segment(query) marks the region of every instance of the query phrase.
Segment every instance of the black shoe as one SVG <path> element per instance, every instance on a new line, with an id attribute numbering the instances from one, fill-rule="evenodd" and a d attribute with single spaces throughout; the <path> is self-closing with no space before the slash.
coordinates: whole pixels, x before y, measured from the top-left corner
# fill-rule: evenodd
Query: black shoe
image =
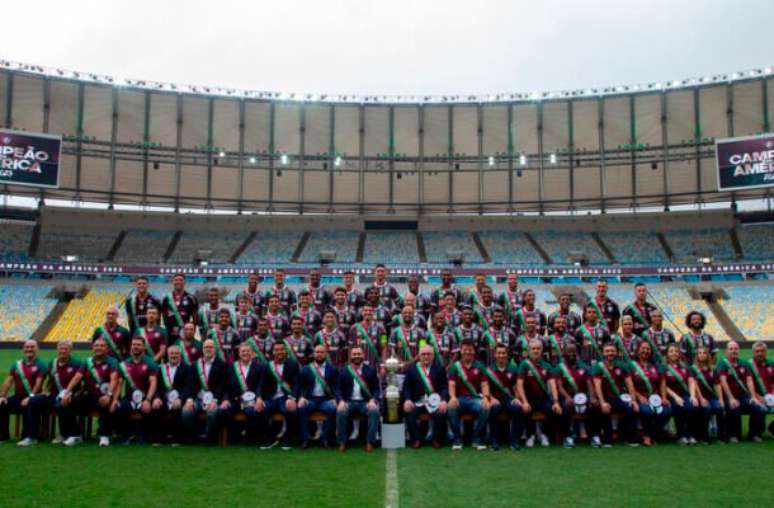
<path id="1" fill-rule="evenodd" d="M 307 449 L 309 448 L 309 444 L 308 441 L 303 441 L 301 444 L 301 449 Z"/>

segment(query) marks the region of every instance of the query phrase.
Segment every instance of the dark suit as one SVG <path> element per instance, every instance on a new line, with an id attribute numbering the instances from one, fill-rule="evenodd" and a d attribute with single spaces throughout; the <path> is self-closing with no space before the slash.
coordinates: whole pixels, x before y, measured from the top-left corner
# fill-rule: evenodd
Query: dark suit
<path id="1" fill-rule="evenodd" d="M 242 377 L 244 372 L 244 383 L 247 391 L 252 392 L 258 396 L 263 368 L 257 360 L 252 359 L 247 367 L 240 370 L 236 362 L 229 364 L 229 387 L 228 391 L 234 413 L 240 409 L 246 416 L 246 427 L 248 441 L 256 441 L 260 423 L 259 418 L 259 413 L 256 411 L 254 402 L 247 405 L 243 405 L 242 396 L 245 392 L 242 387 Z M 239 435 L 230 431 L 229 435 Z"/>
<path id="2" fill-rule="evenodd" d="M 417 402 L 421 403 L 426 395 L 429 395 L 417 368 L 418 363 L 414 362 L 405 372 L 405 377 L 402 392 L 402 400 L 415 402 L 413 409 L 405 414 L 407 429 L 409 433 L 409 438 L 412 443 L 420 440 L 417 421 L 419 416 L 428 412 L 426 405 L 417 406 Z M 432 385 L 433 393 L 438 393 L 443 401 L 448 400 L 448 382 L 445 369 L 437 362 L 432 362 L 429 369 L 429 378 Z M 433 427 L 433 440 L 437 442 L 443 438 L 446 414 L 436 410 L 432 415 Z"/>
<path id="3" fill-rule="evenodd" d="M 347 426 L 351 415 L 357 413 L 367 416 L 368 420 L 368 426 L 367 443 L 375 444 L 380 412 L 378 406 L 381 397 L 380 386 L 376 370 L 367 364 L 361 364 L 361 376 L 370 394 L 365 393 L 361 388 L 360 392 L 361 398 L 357 400 L 352 400 L 355 381 L 348 367 L 352 364 L 347 364 L 342 369 L 338 379 L 336 393 L 337 402 L 346 402 L 347 408 L 337 410 L 337 417 L 336 424 L 338 444 L 346 444 L 347 436 Z M 372 399 L 377 402 L 377 409 L 367 409 L 367 402 Z"/>
<path id="4" fill-rule="evenodd" d="M 166 368 L 168 364 L 161 364 L 159 367 L 159 378 L 158 389 L 155 397 L 161 399 L 162 405 L 159 415 L 159 420 L 169 425 L 168 429 L 164 429 L 158 423 L 152 427 L 152 430 L 171 434 L 174 442 L 179 442 L 184 433 L 181 416 L 182 407 L 189 398 L 195 397 L 194 386 L 193 388 L 194 376 L 193 368 L 181 361 L 176 368 L 172 381 L 171 387 L 167 388 L 165 380 L 166 378 Z M 181 406 L 180 409 L 174 410 L 170 409 L 167 398 L 168 393 L 173 390 L 177 391 Z M 162 434 L 161 438 L 166 437 Z"/>
<path id="5" fill-rule="evenodd" d="M 268 429 L 269 419 L 274 413 L 280 413 L 285 417 L 286 429 L 282 437 L 282 446 L 289 446 L 289 436 L 296 423 L 296 410 L 291 411 L 287 410 L 287 401 L 298 399 L 299 387 L 298 383 L 299 373 L 299 366 L 297 362 L 288 359 L 283 363 L 281 377 L 290 389 L 289 393 L 282 391 L 281 395 L 277 396 L 278 388 L 278 382 L 271 369 L 272 361 L 263 368 L 259 384 L 259 396 L 263 399 L 265 406 L 259 413 L 259 419 L 262 429 Z M 268 435 L 264 431 L 262 435 Z"/>
<path id="6" fill-rule="evenodd" d="M 330 362 L 326 361 L 321 369 L 323 378 L 327 386 L 322 388 L 322 394 L 314 392 L 318 382 L 314 370 L 317 364 L 313 362 L 306 365 L 301 371 L 299 377 L 299 390 L 300 398 L 304 398 L 307 402 L 303 407 L 299 407 L 300 431 L 302 443 L 306 443 L 309 439 L 309 415 L 315 412 L 323 412 L 326 416 L 323 432 L 322 443 L 329 444 L 334 423 L 335 407 L 335 392 L 338 379 L 338 371 Z"/>
<path id="7" fill-rule="evenodd" d="M 211 364 L 205 385 L 199 372 L 202 367 L 203 358 L 196 361 L 192 367 L 192 390 L 188 399 L 194 399 L 194 409 L 190 411 L 184 410 L 182 414 L 183 423 L 194 436 L 197 424 L 197 415 L 199 411 L 206 411 L 206 432 L 208 440 L 212 442 L 216 440 L 221 421 L 232 411 L 220 409 L 220 404 L 228 399 L 228 393 L 229 379 L 228 368 L 225 362 L 216 356 Z M 207 410 L 198 394 L 200 394 L 207 391 L 212 392 L 217 407 L 212 410 Z"/>

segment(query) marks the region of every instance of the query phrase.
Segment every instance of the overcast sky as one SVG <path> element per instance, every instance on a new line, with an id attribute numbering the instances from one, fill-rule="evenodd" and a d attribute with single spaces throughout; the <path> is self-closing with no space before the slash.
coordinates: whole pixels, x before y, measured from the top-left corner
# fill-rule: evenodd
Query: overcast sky
<path id="1" fill-rule="evenodd" d="M 774 39 L 769 28 L 774 12 L 773 0 L 685 0 L 595 1 L 521 0 L 502 1 L 416 0 L 218 1 L 122 0 L 27 2 L 5 2 L 0 12 L 2 35 L 0 58 L 132 78 L 266 90 L 341 93 L 467 93 L 522 92 L 650 82 L 714 74 L 774 65 Z"/>

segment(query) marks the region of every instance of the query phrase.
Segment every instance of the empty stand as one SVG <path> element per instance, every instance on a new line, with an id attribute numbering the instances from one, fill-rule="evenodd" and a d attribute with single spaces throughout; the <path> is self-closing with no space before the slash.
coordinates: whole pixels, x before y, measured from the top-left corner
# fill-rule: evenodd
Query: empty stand
<path id="1" fill-rule="evenodd" d="M 77 256 L 79 261 L 98 262 L 105 261 L 114 243 L 118 232 L 91 232 L 51 230 L 44 227 L 41 232 L 37 254 L 37 259 L 48 260 L 60 260 L 65 256 Z"/>
<path id="2" fill-rule="evenodd" d="M 441 232 L 423 232 L 423 238 L 428 262 L 433 263 L 448 263 L 447 252 L 452 251 L 460 251 L 464 254 L 464 263 L 482 263 L 483 259 L 479 250 L 473 238 L 469 232 L 457 231 L 445 231 Z"/>
<path id="3" fill-rule="evenodd" d="M 161 263 L 173 237 L 175 231 L 128 230 L 123 242 L 115 257 L 116 262 L 122 262 L 148 264 Z"/>
<path id="4" fill-rule="evenodd" d="M 192 263 L 196 260 L 201 259 L 199 255 L 203 252 L 210 252 L 206 259 L 213 263 L 228 263 L 232 256 L 244 241 L 247 234 L 238 232 L 184 232 L 179 239 L 177 246 L 169 260 L 173 263 Z"/>
<path id="5" fill-rule="evenodd" d="M 89 340 L 94 329 L 104 322 L 106 309 L 113 305 L 119 306 L 127 295 L 127 290 L 95 288 L 91 290 L 82 298 L 77 298 L 70 301 L 65 311 L 49 331 L 44 340 L 48 342 L 57 342 L 63 340 L 70 340 L 74 342 Z M 121 324 L 126 324 L 126 319 L 122 308 Z"/>
<path id="6" fill-rule="evenodd" d="M 23 285 L 7 284 L 0 286 L 0 340 L 7 341 L 22 341 L 31 338 L 38 327 L 58 302 L 55 298 L 46 298 L 51 291 L 51 286 L 37 285 Z"/>
<path id="7" fill-rule="evenodd" d="M 293 255 L 302 236 L 302 232 L 290 232 L 258 231 L 255 238 L 247 247 L 238 260 L 238 262 L 249 263 L 288 263 Z"/>
<path id="8" fill-rule="evenodd" d="M 410 264 L 419 264 L 419 257 L 417 247 L 416 236 L 414 232 L 369 232 L 366 238 L 363 261 L 367 263 Z M 427 238 L 425 235 L 425 240 L 427 243 Z"/>
<path id="9" fill-rule="evenodd" d="M 0 260 L 11 262 L 19 262 L 28 260 L 28 253 L 31 235 L 33 230 L 34 224 L 27 224 L 12 222 L 0 221 Z"/>

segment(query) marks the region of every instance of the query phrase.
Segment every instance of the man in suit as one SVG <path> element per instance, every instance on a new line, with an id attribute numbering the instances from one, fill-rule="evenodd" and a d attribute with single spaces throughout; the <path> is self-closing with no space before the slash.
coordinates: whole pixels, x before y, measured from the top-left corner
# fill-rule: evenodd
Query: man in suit
<path id="1" fill-rule="evenodd" d="M 368 417 L 368 429 L 365 450 L 369 452 L 373 451 L 380 416 L 379 401 L 381 396 L 379 382 L 376 370 L 363 362 L 363 350 L 359 347 L 353 347 L 350 351 L 350 361 L 342 370 L 339 376 L 336 390 L 337 406 L 336 431 L 340 451 L 345 451 L 348 436 L 347 429 L 348 422 L 353 414 L 360 414 Z"/>
<path id="2" fill-rule="evenodd" d="M 261 365 L 254 357 L 252 347 L 244 342 L 238 346 L 238 358 L 231 364 L 230 375 L 230 385 L 229 392 L 234 410 L 241 408 L 246 417 L 247 441 L 256 442 L 259 425 L 259 412 L 257 408 L 257 398 L 262 370 Z"/>
<path id="3" fill-rule="evenodd" d="M 272 358 L 263 369 L 259 385 L 259 391 L 255 407 L 259 414 L 260 422 L 265 436 L 270 417 L 276 413 L 281 413 L 285 419 L 284 430 L 267 446 L 262 447 L 268 449 L 281 443 L 282 450 L 290 450 L 289 439 L 290 430 L 294 428 L 297 410 L 299 366 L 297 362 L 288 358 L 285 344 L 279 342 L 274 344 Z"/>
<path id="4" fill-rule="evenodd" d="M 327 360 L 328 354 L 327 347 L 323 344 L 318 344 L 314 347 L 313 360 L 301 370 L 299 378 L 299 394 L 298 407 L 302 448 L 307 448 L 309 439 L 309 417 L 314 412 L 323 412 L 326 416 L 322 431 L 322 440 L 323 446 L 328 447 L 334 423 L 334 416 L 336 411 L 335 396 L 335 391 L 338 378 L 338 370 Z"/>
<path id="5" fill-rule="evenodd" d="M 446 403 L 448 396 L 448 384 L 445 369 L 439 362 L 434 361 L 434 351 L 432 346 L 426 345 L 420 348 L 418 361 L 412 364 L 406 371 L 402 390 L 403 406 L 410 442 L 411 448 L 419 448 L 421 444 L 417 420 L 420 415 L 427 413 L 432 416 L 432 445 L 435 449 L 440 447 L 439 439 L 443 436 L 445 419 L 447 410 Z M 430 398 L 435 393 L 441 398 L 437 406 L 430 407 Z"/>
<path id="6" fill-rule="evenodd" d="M 192 390 L 182 409 L 182 420 L 191 435 L 196 435 L 197 416 L 198 412 L 204 412 L 206 416 L 205 434 L 208 441 L 212 442 L 216 441 L 219 426 L 223 416 L 231 410 L 231 403 L 228 397 L 228 366 L 216 355 L 216 347 L 213 339 L 206 339 L 202 347 L 202 357 L 194 363 Z"/>
<path id="7" fill-rule="evenodd" d="M 159 365 L 159 373 L 160 381 L 157 396 L 153 402 L 153 408 L 160 416 L 159 421 L 170 426 L 165 431 L 162 424 L 153 429 L 157 443 L 168 434 L 172 437 L 172 446 L 177 446 L 181 440 L 184 434 L 181 415 L 184 401 L 194 396 L 193 384 L 194 380 L 192 367 L 183 362 L 181 348 L 174 343 L 166 349 L 168 361 Z"/>

